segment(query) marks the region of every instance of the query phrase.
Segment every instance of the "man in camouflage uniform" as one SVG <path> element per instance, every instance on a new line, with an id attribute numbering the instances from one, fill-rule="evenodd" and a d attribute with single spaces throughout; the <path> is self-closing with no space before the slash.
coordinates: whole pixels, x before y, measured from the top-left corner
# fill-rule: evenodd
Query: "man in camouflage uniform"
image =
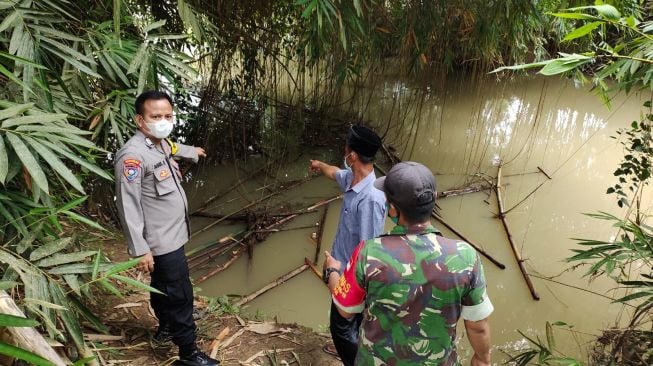
<path id="1" fill-rule="evenodd" d="M 420 163 L 404 162 L 394 166 L 386 177 L 376 179 L 374 186 L 385 192 L 390 207 L 388 214 L 398 225 L 390 232 L 377 238 L 361 242 L 355 250 L 342 276 L 336 271 L 330 272 L 328 281 L 334 302 L 342 316 L 347 317 L 363 312 L 363 317 L 356 365 L 459 365 L 454 342 L 457 322 L 462 315 L 470 343 L 475 353 L 471 361 L 472 365 L 490 365 L 490 334 L 488 320 L 493 308 L 486 292 L 486 283 L 480 258 L 474 249 L 465 242 L 444 238 L 430 223 L 430 215 L 435 203 L 435 181 L 431 172 Z M 339 269 L 341 263 L 327 253 L 326 266 Z"/>

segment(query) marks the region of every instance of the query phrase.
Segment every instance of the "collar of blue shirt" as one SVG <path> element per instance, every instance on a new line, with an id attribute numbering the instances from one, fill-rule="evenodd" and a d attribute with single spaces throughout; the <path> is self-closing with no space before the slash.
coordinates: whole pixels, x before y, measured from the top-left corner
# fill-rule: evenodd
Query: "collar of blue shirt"
<path id="1" fill-rule="evenodd" d="M 356 193 L 358 193 L 363 190 L 366 186 L 370 184 L 376 180 L 376 178 L 374 170 L 372 170 L 370 174 L 369 174 L 362 180 L 355 185 L 355 186 L 351 187 L 351 182 L 348 190 L 352 190 Z M 354 178 L 353 172 L 351 175 L 353 182 L 353 176 Z"/>

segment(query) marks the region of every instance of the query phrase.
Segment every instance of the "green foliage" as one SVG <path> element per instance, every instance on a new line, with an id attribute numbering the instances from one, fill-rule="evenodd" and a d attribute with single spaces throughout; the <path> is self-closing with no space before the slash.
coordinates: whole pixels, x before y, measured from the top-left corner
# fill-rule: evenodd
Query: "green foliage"
<path id="1" fill-rule="evenodd" d="M 644 88 L 653 89 L 653 22 L 649 19 L 644 20 L 646 6 L 636 1 L 615 1 L 623 8 L 622 13 L 613 5 L 597 0 L 595 5 L 587 6 L 573 7 L 560 12 L 550 12 L 549 15 L 562 19 L 572 20 L 582 24 L 566 34 L 563 41 L 568 42 L 585 40 L 588 44 L 585 52 L 571 54 L 559 53 L 560 57 L 553 59 L 518 65 L 497 68 L 493 72 L 534 68 L 539 68 L 539 73 L 546 75 L 571 74 L 579 81 L 586 82 L 586 73 L 591 76 L 593 85 L 606 104 L 610 103 L 611 94 L 615 91 L 629 91 L 634 88 Z M 613 86 L 610 81 L 617 81 Z"/>
<path id="2" fill-rule="evenodd" d="M 240 314 L 240 307 L 237 306 L 230 302 L 229 297 L 225 295 L 218 297 L 207 297 L 204 299 L 208 300 L 207 311 L 214 314 L 214 315 L 219 316 L 226 314 L 231 315 L 235 315 Z"/>
<path id="3" fill-rule="evenodd" d="M 518 331 L 529 343 L 530 348 L 515 355 L 511 355 L 510 359 L 506 362 L 519 366 L 526 366 L 532 364 L 542 365 L 577 366 L 583 366 L 581 362 L 573 358 L 564 355 L 557 351 L 555 337 L 553 329 L 554 326 L 559 327 L 572 328 L 563 322 L 556 322 L 552 324 L 546 321 L 546 340 L 544 341 L 537 337 L 534 339 L 525 335 L 522 331 Z"/>
<path id="4" fill-rule="evenodd" d="M 629 129 L 622 129 L 617 132 L 619 136 L 625 139 L 619 142 L 624 146 L 625 152 L 624 158 L 614 173 L 614 174 L 620 181 L 606 191 L 608 194 L 615 193 L 618 198 L 617 202 L 619 207 L 630 206 L 631 202 L 629 198 L 631 195 L 636 198 L 640 197 L 639 192 L 649 182 L 653 172 L 652 162 L 653 156 L 653 138 L 652 134 L 653 120 L 653 114 L 651 114 L 651 102 L 647 101 L 643 106 L 649 110 L 640 121 L 633 121 Z"/>

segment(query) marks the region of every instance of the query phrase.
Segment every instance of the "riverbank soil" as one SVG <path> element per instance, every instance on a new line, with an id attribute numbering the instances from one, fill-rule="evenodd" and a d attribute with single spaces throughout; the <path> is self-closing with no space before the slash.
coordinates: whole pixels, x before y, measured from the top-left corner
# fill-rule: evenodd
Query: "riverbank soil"
<path id="1" fill-rule="evenodd" d="M 195 304 L 198 329 L 198 344 L 202 350 L 208 354 L 214 353 L 223 365 L 342 365 L 337 359 L 321 350 L 331 340 L 329 335 L 315 332 L 308 328 L 293 324 L 278 324 L 273 320 L 261 320 L 247 319 L 238 315 L 232 308 L 217 305 L 205 298 L 196 298 Z M 150 340 L 156 330 L 157 322 L 149 305 L 149 293 L 128 289 L 124 299 L 113 296 L 97 296 L 91 307 L 109 329 L 109 334 L 99 334 L 89 328 L 85 330 L 86 338 L 97 353 L 101 365 L 170 365 L 175 363 L 177 348 L 170 343 L 160 347 Z M 99 247 L 113 261 L 127 261 L 126 245 L 117 233 L 111 238 L 89 245 Z M 149 284 L 149 277 L 134 270 L 129 275 Z"/>

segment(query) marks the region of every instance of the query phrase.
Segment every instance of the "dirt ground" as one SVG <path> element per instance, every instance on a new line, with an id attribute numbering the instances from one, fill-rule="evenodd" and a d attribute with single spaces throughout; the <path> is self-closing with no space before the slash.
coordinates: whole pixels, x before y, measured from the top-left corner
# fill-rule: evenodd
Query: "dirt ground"
<path id="1" fill-rule="evenodd" d="M 214 353 L 223 365 L 318 365 L 322 366 L 343 365 L 334 357 L 321 350 L 330 340 L 330 335 L 316 333 L 310 329 L 294 324 L 277 324 L 272 320 L 257 321 L 217 310 L 204 299 L 196 298 L 195 307 L 198 314 L 198 343 L 201 349 L 208 354 Z M 157 322 L 149 305 L 149 294 L 144 292 L 131 291 L 122 299 L 108 295 L 91 305 L 101 319 L 110 329 L 109 334 L 94 334 L 90 330 L 85 337 L 99 356 L 99 362 L 103 365 L 172 365 L 176 359 L 177 347 L 171 344 L 157 347 L 150 339 L 156 330 Z M 103 241 L 102 246 L 104 253 L 114 261 L 128 260 L 124 243 L 119 239 L 111 238 Z M 130 274 L 148 283 L 148 277 L 135 271 Z"/>

